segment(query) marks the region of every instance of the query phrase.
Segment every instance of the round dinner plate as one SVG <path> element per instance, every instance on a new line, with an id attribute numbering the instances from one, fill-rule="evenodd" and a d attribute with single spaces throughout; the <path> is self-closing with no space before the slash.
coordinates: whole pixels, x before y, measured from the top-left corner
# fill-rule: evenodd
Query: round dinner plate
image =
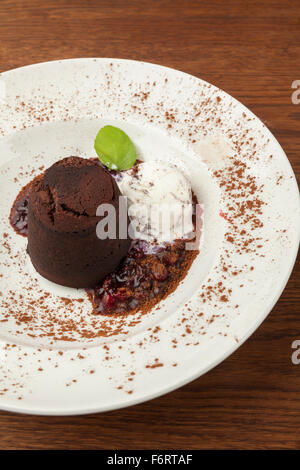
<path id="1" fill-rule="evenodd" d="M 126 60 L 101 58 L 56 61 L 24 67 L 0 74 L 0 209 L 1 251 L 0 306 L 0 409 L 26 413 L 60 415 L 91 413 L 115 409 L 139 403 L 169 392 L 200 376 L 221 362 L 247 339 L 268 315 L 284 288 L 293 267 L 299 244 L 299 193 L 292 169 L 282 148 L 262 122 L 238 101 L 219 89 L 195 77 L 162 66 Z M 123 129 L 135 143 L 139 158 L 145 161 L 155 159 L 176 163 L 188 177 L 203 209 L 203 221 L 199 253 L 187 275 L 174 292 L 147 313 L 131 315 L 94 315 L 85 291 L 60 287 L 41 278 L 34 270 L 26 253 L 26 238 L 16 234 L 9 223 L 10 209 L 20 189 L 45 168 L 64 156 L 75 155 L 88 158 L 96 155 L 92 145 L 98 130 L 105 124 L 115 125 Z"/>

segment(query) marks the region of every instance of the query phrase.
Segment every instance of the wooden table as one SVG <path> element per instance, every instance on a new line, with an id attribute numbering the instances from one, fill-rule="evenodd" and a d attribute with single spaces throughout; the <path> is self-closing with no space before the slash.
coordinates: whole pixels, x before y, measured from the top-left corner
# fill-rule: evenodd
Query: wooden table
<path id="1" fill-rule="evenodd" d="M 121 57 L 153 62 L 180 69 L 215 84 L 243 102 L 266 123 L 284 148 L 298 177 L 300 173 L 300 105 L 291 104 L 292 82 L 300 78 L 300 0 L 205 1 L 171 0 L 156 1 L 46 0 L 0 0 L 0 72 L 27 64 L 63 58 L 82 57 Z M 300 448 L 300 367 L 291 363 L 291 342 L 300 338 L 299 285 L 300 264 L 298 263 L 280 300 L 269 317 L 253 336 L 232 356 L 208 374 L 179 390 L 150 402 L 127 409 L 103 414 L 78 417 L 32 417 L 0 412 L 0 448 L 19 449 L 82 448 L 132 449 L 153 448 L 167 449 L 230 448 Z"/>

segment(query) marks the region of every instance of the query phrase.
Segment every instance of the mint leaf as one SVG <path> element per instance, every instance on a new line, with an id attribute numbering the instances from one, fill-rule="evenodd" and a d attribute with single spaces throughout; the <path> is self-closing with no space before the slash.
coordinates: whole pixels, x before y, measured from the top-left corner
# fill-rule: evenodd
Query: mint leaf
<path id="1" fill-rule="evenodd" d="M 107 125 L 101 128 L 96 137 L 94 145 L 95 150 L 101 162 L 110 169 L 117 170 L 126 170 L 132 167 L 136 161 L 136 152 L 134 144 L 124 131 L 114 126 Z"/>

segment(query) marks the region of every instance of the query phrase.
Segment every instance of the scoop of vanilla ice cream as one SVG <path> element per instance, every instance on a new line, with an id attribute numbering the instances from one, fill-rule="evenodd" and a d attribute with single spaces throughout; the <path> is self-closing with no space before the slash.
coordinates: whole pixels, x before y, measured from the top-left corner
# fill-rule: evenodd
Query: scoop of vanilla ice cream
<path id="1" fill-rule="evenodd" d="M 123 196 L 126 196 L 128 200 L 129 214 L 131 221 L 131 230 L 134 230 L 129 235 L 133 238 L 140 238 L 148 241 L 159 242 L 170 242 L 176 239 L 185 237 L 193 231 L 192 213 L 193 213 L 191 185 L 188 180 L 176 166 L 162 161 L 155 160 L 141 163 L 132 169 L 125 173 L 124 177 L 118 184 Z"/>

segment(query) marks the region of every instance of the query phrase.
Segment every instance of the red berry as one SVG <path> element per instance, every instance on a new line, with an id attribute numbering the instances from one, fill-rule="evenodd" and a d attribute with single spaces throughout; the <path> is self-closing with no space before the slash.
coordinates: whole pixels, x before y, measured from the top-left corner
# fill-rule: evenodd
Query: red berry
<path id="1" fill-rule="evenodd" d="M 111 309 L 114 307 L 115 301 L 115 300 L 112 295 L 107 292 L 105 292 L 105 294 L 103 296 L 102 301 L 105 307 L 110 310 Z"/>
<path id="2" fill-rule="evenodd" d="M 157 281 L 163 281 L 167 279 L 168 275 L 168 271 L 166 267 L 161 263 L 156 263 L 153 268 L 153 275 Z"/>

